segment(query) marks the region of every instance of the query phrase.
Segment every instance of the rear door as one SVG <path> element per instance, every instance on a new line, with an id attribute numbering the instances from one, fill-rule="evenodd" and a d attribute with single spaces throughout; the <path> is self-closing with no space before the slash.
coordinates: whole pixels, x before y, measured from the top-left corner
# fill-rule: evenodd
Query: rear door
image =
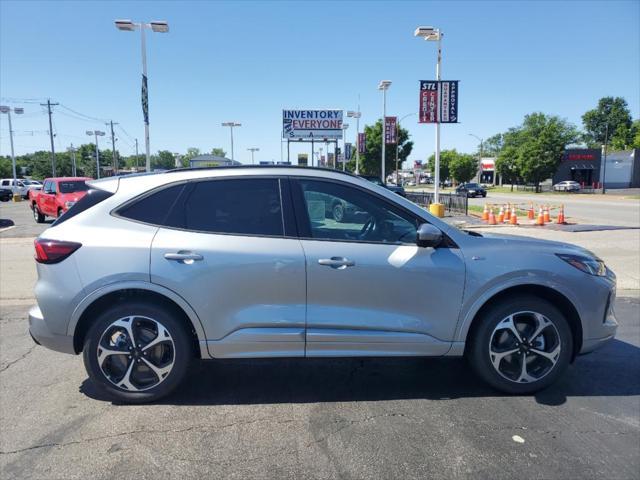
<path id="1" fill-rule="evenodd" d="M 296 233 L 287 180 L 274 177 L 244 177 L 192 181 L 186 184 L 171 212 L 153 240 L 151 256 L 151 281 L 175 291 L 192 306 L 200 318 L 207 336 L 209 352 L 216 357 L 303 356 L 306 297 L 305 257 Z"/>
<path id="2" fill-rule="evenodd" d="M 420 248 L 415 243 L 417 226 L 424 221 L 381 197 L 354 185 L 328 180 L 301 178 L 293 182 L 296 215 L 307 263 L 307 356 L 439 355 L 443 355 L 450 349 L 464 289 L 465 268 L 461 252 L 450 240 L 440 248 Z M 326 202 L 344 204 L 345 215 L 337 220 Z"/>

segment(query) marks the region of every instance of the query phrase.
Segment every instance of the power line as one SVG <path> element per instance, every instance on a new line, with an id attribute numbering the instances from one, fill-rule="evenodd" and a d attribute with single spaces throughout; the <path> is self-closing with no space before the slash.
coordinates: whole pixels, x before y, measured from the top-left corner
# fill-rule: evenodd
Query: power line
<path id="1" fill-rule="evenodd" d="M 81 117 L 85 117 L 87 119 L 102 123 L 108 123 L 109 121 L 110 120 L 102 119 L 98 118 L 87 115 L 72 109 L 67 106 L 63 104 L 60 104 L 61 107 Z"/>

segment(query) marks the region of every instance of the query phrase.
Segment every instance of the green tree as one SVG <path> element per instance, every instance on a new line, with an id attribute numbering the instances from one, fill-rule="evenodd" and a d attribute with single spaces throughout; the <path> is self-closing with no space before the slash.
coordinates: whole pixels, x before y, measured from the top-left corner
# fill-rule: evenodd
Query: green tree
<path id="1" fill-rule="evenodd" d="M 171 169 L 175 168 L 175 159 L 174 154 L 167 150 L 160 150 L 157 155 L 152 156 L 151 161 L 151 169 Z"/>
<path id="2" fill-rule="evenodd" d="M 457 158 L 459 154 L 455 148 L 451 150 L 442 150 L 440 153 L 440 181 L 442 182 L 446 180 L 451 178 L 451 173 L 450 168 L 452 161 Z M 435 173 L 435 154 L 432 154 L 428 159 L 428 168 L 434 176 Z"/>
<path id="3" fill-rule="evenodd" d="M 216 147 L 211 150 L 211 154 L 214 155 L 222 157 L 226 157 L 226 153 L 222 148 Z"/>
<path id="4" fill-rule="evenodd" d="M 469 182 L 478 172 L 478 159 L 472 155 L 466 154 L 457 154 L 451 161 L 449 167 L 451 175 L 456 182 L 461 183 Z"/>
<path id="5" fill-rule="evenodd" d="M 0 178 L 11 178 L 12 176 L 12 161 L 10 157 L 8 157 L 0 156 Z"/>
<path id="6" fill-rule="evenodd" d="M 588 146 L 592 148 L 598 148 L 605 143 L 605 138 L 607 135 L 607 124 L 608 126 L 608 141 L 613 144 L 615 138 L 616 144 L 629 145 L 633 144 L 633 136 L 631 132 L 632 120 L 631 115 L 626 100 L 621 97 L 604 97 L 599 100 L 596 108 L 588 111 L 582 116 L 583 125 L 585 130 L 584 139 Z"/>
<path id="7" fill-rule="evenodd" d="M 360 155 L 360 173 L 364 175 L 381 175 L 382 137 L 382 121 L 378 120 L 374 125 L 369 125 L 365 126 L 366 144 L 366 152 Z M 409 140 L 409 132 L 405 129 L 399 126 L 398 133 L 398 162 L 400 166 L 407 159 L 411 152 L 413 147 L 413 142 Z M 395 159 L 396 157 L 396 144 L 386 145 L 385 152 L 385 171 L 388 175 L 396 169 Z M 355 171 L 355 151 L 352 160 L 348 163 L 347 168 L 351 171 Z"/>
<path id="8" fill-rule="evenodd" d="M 190 147 L 184 155 L 182 155 L 180 159 L 183 167 L 189 167 L 189 163 L 191 159 L 202 154 L 199 148 L 191 147 Z"/>
<path id="9" fill-rule="evenodd" d="M 504 134 L 498 133 L 486 139 L 483 143 L 483 150 L 482 155 L 485 157 L 497 157 L 502 149 L 504 142 Z"/>
<path id="10" fill-rule="evenodd" d="M 511 185 L 511 189 L 513 192 L 513 186 L 519 176 L 517 160 L 518 156 L 518 149 L 513 145 L 509 145 L 501 149 L 495 162 L 495 170 L 497 174 L 501 175 L 502 179 L 512 184 Z"/>

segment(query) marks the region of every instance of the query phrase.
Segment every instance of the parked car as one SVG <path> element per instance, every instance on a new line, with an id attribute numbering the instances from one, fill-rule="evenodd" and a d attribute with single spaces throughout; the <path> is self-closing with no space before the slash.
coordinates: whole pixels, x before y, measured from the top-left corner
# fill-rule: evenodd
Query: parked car
<path id="1" fill-rule="evenodd" d="M 0 201 L 5 202 L 12 200 L 13 194 L 12 190 L 8 188 L 4 188 L 0 187 Z"/>
<path id="2" fill-rule="evenodd" d="M 462 183 L 455 189 L 455 193 L 463 195 L 466 194 L 466 196 L 474 198 L 479 196 L 483 197 L 483 198 L 487 196 L 487 191 L 480 185 L 476 183 Z"/>
<path id="3" fill-rule="evenodd" d="M 368 176 L 363 175 L 361 177 L 375 184 L 383 187 L 403 197 L 406 197 L 405 189 L 401 186 L 388 183 L 383 183 L 378 176 Z M 407 185 L 413 185 L 410 180 Z"/>
<path id="4" fill-rule="evenodd" d="M 29 197 L 30 206 L 33 212 L 34 218 L 37 223 L 43 223 L 48 215 L 50 217 L 58 218 L 62 215 L 78 201 L 85 196 L 89 188 L 85 182 L 92 179 L 88 177 L 59 177 L 45 179 L 41 190 L 34 190 L 30 192 Z"/>
<path id="5" fill-rule="evenodd" d="M 350 174 L 302 167 L 220 167 L 133 177 L 107 178 L 89 183 L 92 190 L 34 241 L 38 276 L 35 291 L 38 305 L 29 310 L 29 330 L 36 342 L 55 351 L 82 355 L 89 377 L 98 390 L 124 402 L 146 402 L 167 395 L 179 385 L 195 359 L 276 357 L 465 356 L 480 377 L 500 391 L 519 394 L 533 393 L 557 381 L 577 354 L 591 351 L 613 338 L 617 328 L 614 310 L 616 276 L 593 253 L 573 245 L 521 237 L 465 232 L 445 223 L 409 201 L 380 186 Z M 341 224 L 326 218 L 324 206 L 317 203 L 321 195 L 338 198 L 363 212 L 355 223 Z"/>
<path id="6" fill-rule="evenodd" d="M 24 184 L 22 179 L 18 179 L 14 180 L 13 178 L 4 179 L 0 180 L 0 187 L 11 190 L 13 194 L 17 194 L 24 198 L 26 198 L 29 190 L 28 186 Z"/>
<path id="7" fill-rule="evenodd" d="M 563 181 L 553 185 L 553 189 L 554 191 L 577 192 L 581 190 L 581 187 L 579 183 L 574 181 Z"/>

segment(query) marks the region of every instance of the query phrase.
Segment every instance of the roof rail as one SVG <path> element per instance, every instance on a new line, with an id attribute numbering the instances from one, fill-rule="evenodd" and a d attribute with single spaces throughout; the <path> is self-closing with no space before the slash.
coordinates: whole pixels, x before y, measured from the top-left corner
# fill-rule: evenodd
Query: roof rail
<path id="1" fill-rule="evenodd" d="M 169 173 L 191 171 L 213 170 L 228 169 L 279 169 L 286 168 L 310 170 L 328 172 L 337 173 L 359 178 L 359 176 L 349 172 L 331 168 L 321 167 L 300 166 L 284 165 L 230 165 L 228 166 L 202 167 L 184 167 L 172 169 L 163 173 Z"/>

